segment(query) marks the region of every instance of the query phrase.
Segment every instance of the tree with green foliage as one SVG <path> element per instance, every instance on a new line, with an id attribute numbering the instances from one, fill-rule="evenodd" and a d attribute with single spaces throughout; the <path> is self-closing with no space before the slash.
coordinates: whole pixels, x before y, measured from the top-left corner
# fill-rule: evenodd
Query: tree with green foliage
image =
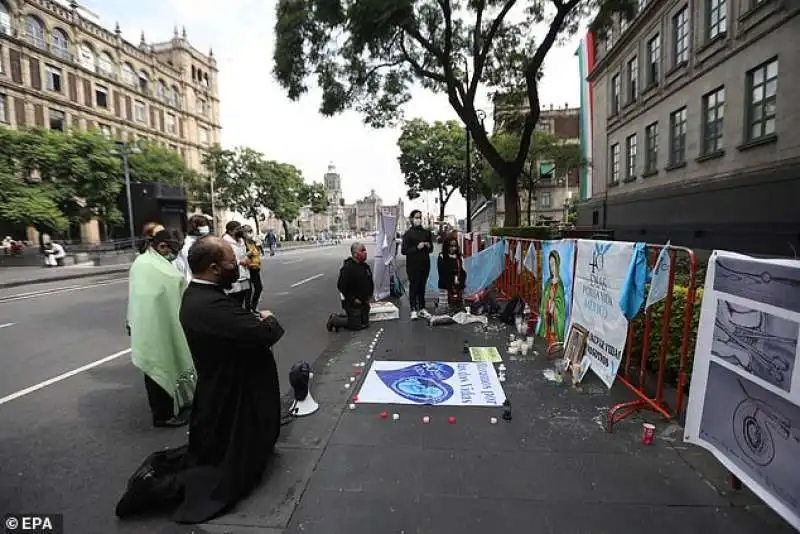
<path id="1" fill-rule="evenodd" d="M 556 42 L 574 34 L 587 16 L 595 15 L 593 27 L 601 32 L 618 12 L 630 20 L 635 14 L 638 0 L 279 0 L 276 9 L 274 75 L 293 101 L 308 91 L 308 78 L 314 73 L 322 94 L 320 112 L 327 117 L 353 108 L 362 114 L 366 123 L 374 127 L 393 125 L 402 115 L 402 108 L 411 98 L 411 90 L 414 85 L 447 95 L 448 101 L 470 133 L 478 150 L 502 180 L 507 203 L 505 225 L 514 226 L 519 224 L 518 182 L 524 168 L 540 109 L 538 85 L 545 58 Z M 502 155 L 484 128 L 475 105 L 475 99 L 481 86 L 495 93 L 524 95 L 527 108 L 516 151 L 510 158 Z M 529 30 L 537 26 L 546 28 L 544 34 L 538 38 Z"/>
<path id="2" fill-rule="evenodd" d="M 131 153 L 128 158 L 131 183 L 139 183 L 158 182 L 173 186 L 185 187 L 193 177 L 193 173 L 187 166 L 183 158 L 176 152 L 156 143 L 144 141 L 140 141 L 135 144 L 139 151 Z"/>
<path id="3" fill-rule="evenodd" d="M 466 141 L 466 130 L 456 121 L 427 123 L 424 119 L 416 118 L 405 123 L 397 143 L 400 150 L 399 163 L 405 178 L 405 183 L 409 190 L 409 198 L 417 198 L 422 191 L 435 191 L 438 197 L 439 221 L 444 220 L 446 205 L 455 191 L 464 189 L 466 173 L 465 153 Z"/>
<path id="4" fill-rule="evenodd" d="M 316 214 L 324 212 L 329 208 L 329 202 L 327 189 L 325 188 L 324 184 L 318 182 L 314 182 L 311 184 L 305 184 L 301 194 L 301 198 L 304 204 L 308 204 L 312 212 Z"/>

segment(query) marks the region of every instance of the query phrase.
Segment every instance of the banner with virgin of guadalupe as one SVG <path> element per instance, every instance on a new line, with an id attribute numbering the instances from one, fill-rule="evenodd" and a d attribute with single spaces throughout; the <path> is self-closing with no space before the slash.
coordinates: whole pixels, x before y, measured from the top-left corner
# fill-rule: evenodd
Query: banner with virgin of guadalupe
<path id="1" fill-rule="evenodd" d="M 537 326 L 537 334 L 547 340 L 548 344 L 559 342 L 564 342 L 570 317 L 573 289 L 573 272 L 575 249 L 575 242 L 571 240 L 560 240 L 542 242 L 542 264 L 541 301 Z"/>

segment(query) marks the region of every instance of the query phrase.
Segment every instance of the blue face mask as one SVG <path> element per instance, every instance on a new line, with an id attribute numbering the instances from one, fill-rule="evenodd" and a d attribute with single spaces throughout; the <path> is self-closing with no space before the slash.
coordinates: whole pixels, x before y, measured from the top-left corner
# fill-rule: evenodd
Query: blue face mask
<path id="1" fill-rule="evenodd" d="M 201 226 L 197 230 L 200 235 L 208 235 L 210 232 L 210 228 L 207 226 Z"/>

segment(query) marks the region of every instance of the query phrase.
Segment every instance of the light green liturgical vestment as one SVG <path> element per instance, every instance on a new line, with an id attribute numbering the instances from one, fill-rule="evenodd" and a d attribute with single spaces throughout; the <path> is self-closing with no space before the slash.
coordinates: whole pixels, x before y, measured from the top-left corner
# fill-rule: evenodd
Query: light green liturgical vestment
<path id="1" fill-rule="evenodd" d="M 129 287 L 128 319 L 131 335 L 132 360 L 134 365 L 164 389 L 174 399 L 174 414 L 178 413 L 181 408 L 191 405 L 196 381 L 196 374 L 189 347 L 179 320 L 179 314 L 183 293 L 187 285 L 186 279 L 171 262 L 153 250 L 149 249 L 137 257 L 130 270 Z"/>

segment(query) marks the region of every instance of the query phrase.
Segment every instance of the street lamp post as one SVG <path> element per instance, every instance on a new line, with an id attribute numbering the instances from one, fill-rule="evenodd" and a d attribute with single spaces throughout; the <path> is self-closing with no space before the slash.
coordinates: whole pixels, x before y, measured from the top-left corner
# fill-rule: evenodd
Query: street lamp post
<path id="1" fill-rule="evenodd" d="M 471 135 L 468 126 L 465 125 L 466 139 L 466 181 L 465 185 L 466 203 L 466 232 L 469 233 L 472 231 L 471 215 L 472 211 L 472 189 L 471 185 L 472 179 L 471 142 L 470 144 Z M 475 111 L 481 123 L 482 128 L 487 114 L 481 109 Z"/>
<path id="2" fill-rule="evenodd" d="M 112 154 L 119 155 L 122 159 L 125 183 L 127 206 L 127 211 L 129 222 L 129 229 L 132 248 L 135 238 L 135 229 L 133 215 L 132 198 L 130 177 L 129 162 L 128 157 L 131 153 L 135 154 L 141 151 L 136 147 L 130 147 L 125 141 L 120 140 L 116 141 L 117 150 L 112 150 Z"/>

